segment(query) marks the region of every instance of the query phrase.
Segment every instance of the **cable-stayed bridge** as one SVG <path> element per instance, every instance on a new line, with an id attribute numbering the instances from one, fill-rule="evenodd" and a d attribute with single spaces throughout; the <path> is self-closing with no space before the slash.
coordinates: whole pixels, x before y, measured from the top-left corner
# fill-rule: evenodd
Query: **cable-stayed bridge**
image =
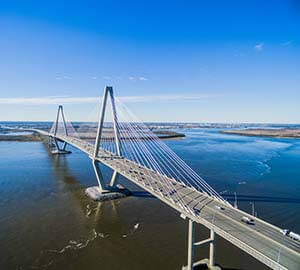
<path id="1" fill-rule="evenodd" d="M 116 183 L 118 175 L 122 175 L 135 184 L 178 211 L 181 217 L 188 220 L 189 231 L 188 238 L 188 256 L 186 269 L 191 270 L 194 264 L 194 249 L 201 245 L 209 245 L 209 257 L 206 262 L 210 269 L 219 269 L 215 264 L 215 251 L 216 235 L 222 237 L 252 256 L 272 269 L 300 269 L 300 243 L 282 234 L 279 228 L 244 212 L 234 207 L 225 200 L 207 183 L 165 144 L 145 125 L 136 119 L 127 109 L 124 105 L 115 100 L 112 87 L 105 87 L 101 110 L 97 126 L 92 124 L 85 127 L 73 127 L 71 122 L 66 121 L 62 106 L 59 106 L 57 117 L 50 131 L 35 129 L 29 129 L 50 138 L 56 149 L 54 153 L 61 154 L 68 153 L 65 146 L 70 145 L 86 153 L 91 159 L 98 182 L 97 193 L 102 194 L 108 194 L 116 190 Z M 210 238 L 199 242 L 195 240 L 195 223 L 202 224 L 210 230 Z M 109 184 L 105 186 L 99 164 L 100 162 L 113 170 L 113 175 Z M 111 110 L 111 121 L 105 121 L 107 110 Z M 243 217 L 249 218 L 250 222 L 242 222 Z M 110 103 L 110 108 L 106 105 Z"/>

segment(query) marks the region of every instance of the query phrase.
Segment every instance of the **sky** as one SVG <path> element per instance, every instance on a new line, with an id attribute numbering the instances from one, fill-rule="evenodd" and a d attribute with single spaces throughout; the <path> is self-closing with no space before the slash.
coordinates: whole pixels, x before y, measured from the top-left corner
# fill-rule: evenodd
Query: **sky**
<path id="1" fill-rule="evenodd" d="M 259 1 L 255 0 L 233 1 L 211 0 L 153 1 L 60 1 L 55 0 L 47 1 L 12 1 L 1 1 L 0 10 L 0 121 L 54 121 L 58 103 L 64 105 L 67 118 L 72 121 L 94 120 L 98 116 L 92 113 L 100 106 L 100 98 L 106 85 L 113 86 L 115 94 L 141 121 L 170 122 L 220 122 L 233 123 L 244 122 L 267 123 L 300 123 L 300 0 L 281 0 Z"/>

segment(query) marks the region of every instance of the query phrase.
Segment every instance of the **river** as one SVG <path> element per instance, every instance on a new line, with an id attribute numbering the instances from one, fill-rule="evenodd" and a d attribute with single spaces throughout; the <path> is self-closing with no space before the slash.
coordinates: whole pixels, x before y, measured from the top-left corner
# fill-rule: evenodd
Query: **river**
<path id="1" fill-rule="evenodd" d="M 97 183 L 89 157 L 78 150 L 71 148 L 72 154 L 63 156 L 54 156 L 49 153 L 46 144 L 39 142 L 0 142 L 0 269 L 6 270 L 15 269 L 87 269 L 91 270 L 108 269 L 179 269 L 186 263 L 187 253 L 187 222 L 181 219 L 177 212 L 132 184 L 122 177 L 118 180 L 134 192 L 132 196 L 123 199 L 99 203 L 93 202 L 84 195 L 84 189 Z M 218 129 L 187 129 L 179 131 L 187 134 L 185 139 L 164 141 L 212 186 L 223 195 L 225 199 L 232 200 L 232 194 L 237 193 L 238 207 L 250 213 L 254 202 L 254 212 L 260 217 L 280 227 L 300 232 L 300 140 L 241 136 L 221 134 Z M 219 237 L 217 241 L 216 261 L 226 269 L 268 269 L 254 259 Z M 197 225 L 196 240 L 204 239 L 209 233 L 204 227 Z M 203 247 L 196 250 L 196 259 L 208 256 L 208 247 Z M 109 180 L 111 172 L 103 167 L 105 179 Z"/>

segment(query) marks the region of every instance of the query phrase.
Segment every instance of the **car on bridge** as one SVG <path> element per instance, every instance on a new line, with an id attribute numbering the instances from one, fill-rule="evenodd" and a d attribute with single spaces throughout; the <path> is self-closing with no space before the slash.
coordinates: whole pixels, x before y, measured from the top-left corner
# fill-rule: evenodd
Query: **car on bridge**
<path id="1" fill-rule="evenodd" d="M 283 229 L 279 231 L 284 235 L 289 237 L 297 241 L 300 241 L 300 235 L 293 232 L 287 229 Z"/>
<path id="2" fill-rule="evenodd" d="M 244 216 L 243 216 L 241 220 L 243 222 L 250 225 L 255 225 L 255 220 L 251 218 Z"/>

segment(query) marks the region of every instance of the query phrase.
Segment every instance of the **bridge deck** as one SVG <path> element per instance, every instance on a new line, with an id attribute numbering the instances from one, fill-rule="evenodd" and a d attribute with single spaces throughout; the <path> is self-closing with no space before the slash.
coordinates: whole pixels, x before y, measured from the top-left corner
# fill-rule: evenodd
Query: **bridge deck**
<path id="1" fill-rule="evenodd" d="M 114 170 L 167 204 L 194 221 L 214 230 L 219 235 L 268 266 L 273 269 L 300 269 L 300 244 L 286 236 L 282 235 L 279 228 L 272 225 L 260 219 L 255 218 L 255 225 L 249 225 L 242 222 L 241 217 L 250 215 L 242 211 L 225 204 L 218 200 L 167 177 L 125 158 L 117 157 L 99 149 L 97 160 Z M 56 136 L 56 138 L 69 144 L 81 150 L 93 158 L 94 152 L 94 145 L 80 139 L 63 136 Z M 47 136 L 53 136 L 44 131 L 33 130 Z M 182 201 L 192 212 L 182 206 Z M 218 209 L 217 206 L 222 207 L 223 210 Z M 172 186 L 172 191 L 170 194 L 170 186 Z"/>

